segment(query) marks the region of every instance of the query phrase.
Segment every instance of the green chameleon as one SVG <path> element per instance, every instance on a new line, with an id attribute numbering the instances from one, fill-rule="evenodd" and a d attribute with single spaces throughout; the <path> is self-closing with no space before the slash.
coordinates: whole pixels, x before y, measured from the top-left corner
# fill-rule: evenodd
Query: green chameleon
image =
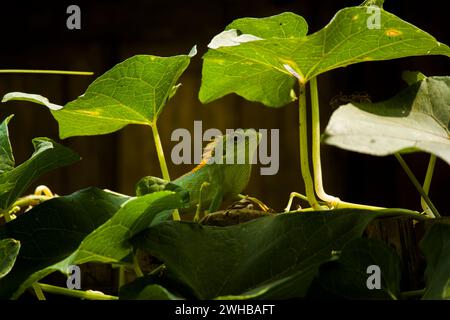
<path id="1" fill-rule="evenodd" d="M 251 160 L 254 156 L 261 139 L 261 134 L 252 129 L 245 130 L 236 130 L 233 135 L 226 135 L 218 136 L 204 148 L 201 162 L 193 170 L 170 182 L 159 178 L 148 176 L 140 180 L 137 185 L 136 192 L 138 196 L 162 190 L 176 190 L 180 187 L 189 192 L 189 205 L 185 208 L 178 210 L 183 214 L 197 212 L 193 220 L 198 221 L 201 213 L 204 208 L 208 208 L 207 212 L 211 213 L 217 211 L 224 200 L 230 200 L 238 197 L 247 185 L 250 178 L 252 166 Z"/>

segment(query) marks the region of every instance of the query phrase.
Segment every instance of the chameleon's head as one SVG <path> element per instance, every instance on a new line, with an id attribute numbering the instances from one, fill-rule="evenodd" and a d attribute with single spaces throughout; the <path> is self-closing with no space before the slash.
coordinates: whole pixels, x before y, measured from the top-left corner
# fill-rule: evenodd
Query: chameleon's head
<path id="1" fill-rule="evenodd" d="M 209 163 L 215 162 L 213 163 L 226 164 L 252 164 L 256 163 L 256 151 L 261 140 L 261 133 L 260 133 L 253 129 L 236 129 L 233 134 L 228 134 L 216 137 L 217 138 L 204 149 L 204 158 L 209 159 Z"/>

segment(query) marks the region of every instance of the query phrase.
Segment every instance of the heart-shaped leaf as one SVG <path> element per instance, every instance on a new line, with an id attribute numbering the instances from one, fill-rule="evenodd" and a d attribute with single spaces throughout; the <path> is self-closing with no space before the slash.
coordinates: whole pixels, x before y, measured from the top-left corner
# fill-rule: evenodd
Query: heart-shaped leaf
<path id="1" fill-rule="evenodd" d="M 7 275 L 13 267 L 20 249 L 20 242 L 14 239 L 9 238 L 0 240 L 0 280 Z"/>
<path id="2" fill-rule="evenodd" d="M 450 164 L 450 77 L 429 77 L 413 84 L 389 100 L 377 103 L 351 103 L 340 107 L 333 114 L 325 131 L 324 138 L 325 143 L 344 149 L 379 156 L 383 156 L 399 152 L 425 151 L 434 154 Z"/>
<path id="3" fill-rule="evenodd" d="M 425 276 L 427 287 L 423 299 L 450 299 L 450 225 L 443 223 L 436 223 L 429 230 L 420 244 L 421 249 L 425 256 L 427 262 L 427 266 L 425 272 Z"/>
<path id="4" fill-rule="evenodd" d="M 272 298 L 292 298 L 304 296 L 320 265 L 332 258 L 332 250 L 340 250 L 348 241 L 360 237 L 367 224 L 379 214 L 372 211 L 354 210 L 344 209 L 331 212 L 320 212 L 295 214 L 285 214 L 270 216 L 242 224 L 228 227 L 212 227 L 186 222 L 165 222 L 152 227 L 136 236 L 132 241 L 139 247 L 148 251 L 166 264 L 169 278 L 184 287 L 184 295 L 202 299 L 209 299 L 221 296 L 239 295 L 243 294 L 247 297 Z"/>
<path id="5" fill-rule="evenodd" d="M 271 107 L 281 107 L 294 100 L 296 96 L 291 93 L 295 82 L 294 73 L 303 84 L 319 74 L 338 68 L 361 62 L 393 59 L 411 56 L 426 55 L 443 55 L 450 56 L 450 48 L 443 44 L 427 33 L 381 8 L 372 6 L 372 3 L 367 2 L 361 6 L 351 7 L 340 10 L 324 28 L 313 34 L 306 36 L 307 26 L 302 18 L 291 13 L 260 19 L 240 19 L 227 26 L 225 30 L 236 29 L 243 34 L 250 34 L 265 40 L 252 41 L 233 46 L 222 46 L 215 49 L 210 48 L 204 56 L 202 83 L 199 95 L 200 100 L 204 103 L 212 101 L 230 93 L 235 93 L 251 101 L 257 101 Z"/>
<path id="6" fill-rule="evenodd" d="M 10 298 L 15 292 L 15 297 L 21 294 L 32 282 L 25 286 L 21 285 L 25 280 L 37 272 L 62 260 L 71 254 L 79 245 L 85 237 L 110 218 L 128 198 L 111 194 L 94 188 L 76 192 L 68 196 L 63 196 L 49 200 L 35 207 L 20 217 L 0 227 L 0 239 L 11 238 L 21 241 L 21 249 L 15 265 L 11 272 L 0 281 L 0 298 Z"/>
<path id="7" fill-rule="evenodd" d="M 172 97 L 178 88 L 177 81 L 189 64 L 191 57 L 197 52 L 194 48 L 189 55 L 181 55 L 170 57 L 162 57 L 147 55 L 136 55 L 118 64 L 97 79 L 87 88 L 86 92 L 77 99 L 68 103 L 61 109 L 50 108 L 53 116 L 59 123 L 60 138 L 76 136 L 107 134 L 118 130 L 129 124 L 152 125 L 157 119 L 168 99 Z M 45 105 L 49 107 L 54 105 L 49 103 L 47 99 L 40 96 L 14 92 L 6 95 L 3 101 L 18 100 L 25 100 Z"/>

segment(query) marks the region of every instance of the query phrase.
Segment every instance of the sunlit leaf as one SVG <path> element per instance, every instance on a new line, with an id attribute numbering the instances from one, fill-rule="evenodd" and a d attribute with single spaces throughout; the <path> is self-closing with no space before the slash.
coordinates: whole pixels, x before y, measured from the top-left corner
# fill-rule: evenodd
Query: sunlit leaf
<path id="1" fill-rule="evenodd" d="M 413 84 L 389 100 L 377 103 L 352 103 L 342 106 L 335 111 L 330 119 L 324 135 L 324 142 L 347 150 L 359 152 L 377 156 L 383 156 L 399 152 L 423 151 L 434 154 L 450 164 L 450 77 L 429 77 L 424 80 Z"/>
<path id="2" fill-rule="evenodd" d="M 245 42 L 234 46 L 224 46 L 210 50 L 204 55 L 202 82 L 199 97 L 204 104 L 231 93 L 235 93 L 251 101 L 257 101 L 271 107 L 281 107 L 295 99 L 291 91 L 297 80 L 285 67 L 289 66 L 297 74 L 300 82 L 305 83 L 319 74 L 338 68 L 361 62 L 393 59 L 412 56 L 429 55 L 443 55 L 450 56 L 450 47 L 438 42 L 435 38 L 411 24 L 380 8 L 379 15 L 380 24 L 373 26 L 370 22 L 374 14 L 369 7 L 374 3 L 368 2 L 361 6 L 351 7 L 340 10 L 324 28 L 313 34 L 306 36 L 307 26 L 302 18 L 292 13 L 285 13 L 281 15 L 260 19 L 249 18 L 237 20 L 226 27 L 226 30 L 235 29 L 244 34 L 250 34 L 265 40 Z"/>

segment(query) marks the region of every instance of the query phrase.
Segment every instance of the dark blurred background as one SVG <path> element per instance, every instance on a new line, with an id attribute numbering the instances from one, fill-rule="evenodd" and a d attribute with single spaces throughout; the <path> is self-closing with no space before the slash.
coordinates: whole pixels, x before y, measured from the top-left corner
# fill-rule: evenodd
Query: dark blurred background
<path id="1" fill-rule="evenodd" d="M 300 173 L 298 144 L 297 107 L 293 104 L 280 109 L 271 109 L 232 95 L 203 106 L 197 97 L 201 79 L 201 56 L 206 50 L 209 40 L 233 20 L 240 17 L 264 17 L 288 11 L 304 16 L 309 24 L 310 33 L 317 31 L 327 24 L 338 9 L 359 4 L 363 1 L 266 0 L 252 1 L 233 0 L 217 1 L 155 1 L 131 0 L 118 2 L 110 1 L 73 1 L 54 2 L 22 2 L 3 1 L 0 9 L 1 51 L 0 68 L 88 70 L 96 73 L 91 77 L 48 75 L 24 75 L 0 74 L 0 96 L 13 90 L 40 94 L 59 104 L 64 104 L 82 94 L 93 80 L 119 62 L 136 54 L 149 54 L 167 56 L 188 53 L 193 44 L 197 44 L 199 52 L 181 79 L 183 85 L 164 110 L 158 123 L 171 175 L 175 178 L 193 167 L 186 165 L 177 166 L 170 163 L 170 151 L 174 144 L 170 140 L 170 133 L 177 128 L 193 129 L 193 120 L 203 120 L 203 128 L 280 128 L 280 171 L 276 176 L 261 176 L 256 169 L 246 192 L 263 200 L 278 211 L 285 207 L 290 191 L 305 192 Z M 61 142 L 81 154 L 83 160 L 69 167 L 54 171 L 40 179 L 39 183 L 48 184 L 57 194 L 66 194 L 88 186 L 98 186 L 133 195 L 135 183 L 144 175 L 161 176 L 150 128 L 133 125 L 113 134 L 94 137 L 75 137 Z M 420 208 L 419 196 L 393 156 L 381 158 L 368 156 L 325 146 L 321 149 L 326 191 L 345 200 L 394 207 Z M 329 105 L 332 99 L 341 94 L 367 93 L 373 101 L 386 100 L 405 87 L 400 75 L 403 70 L 420 70 L 427 75 L 450 75 L 450 59 L 438 56 L 430 56 L 360 64 L 336 70 L 319 77 L 322 130 L 334 109 Z M 58 141 L 57 124 L 46 108 L 24 102 L 13 102 L 0 105 L 0 121 L 13 112 L 16 116 L 9 127 L 17 164 L 29 157 L 32 151 L 31 138 L 45 135 Z M 450 1 L 429 1 L 387 0 L 384 6 L 387 10 L 425 30 L 446 44 L 450 44 L 450 32 L 448 25 Z M 429 195 L 443 215 L 448 213 L 449 179 L 449 166 L 439 159 Z M 404 156 L 419 179 L 423 179 L 428 161 L 428 155 L 418 153 Z M 66 25 L 66 7 L 75 3 L 81 7 L 81 30 L 67 30 Z"/>

